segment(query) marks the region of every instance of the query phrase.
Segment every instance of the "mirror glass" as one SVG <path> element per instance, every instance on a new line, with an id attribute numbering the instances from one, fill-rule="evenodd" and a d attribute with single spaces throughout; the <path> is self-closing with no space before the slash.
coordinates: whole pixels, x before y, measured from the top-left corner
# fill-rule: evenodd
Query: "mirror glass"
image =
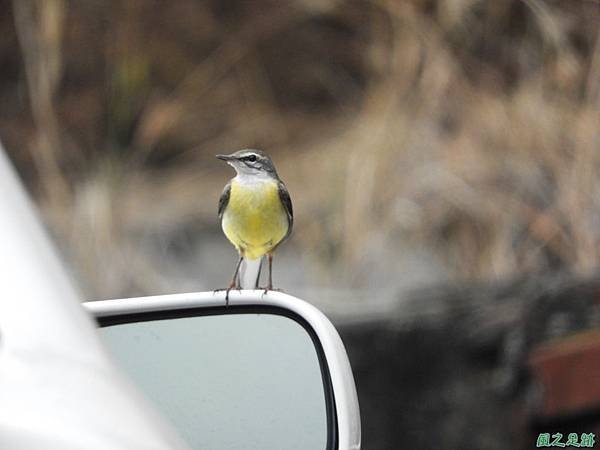
<path id="1" fill-rule="evenodd" d="M 194 449 L 255 449 L 266 450 L 299 449 L 306 450 L 327 448 L 327 413 L 323 380 L 315 345 L 305 328 L 292 318 L 275 314 L 243 313 L 162 319 L 112 325 L 101 328 L 101 333 L 118 362 Z"/>

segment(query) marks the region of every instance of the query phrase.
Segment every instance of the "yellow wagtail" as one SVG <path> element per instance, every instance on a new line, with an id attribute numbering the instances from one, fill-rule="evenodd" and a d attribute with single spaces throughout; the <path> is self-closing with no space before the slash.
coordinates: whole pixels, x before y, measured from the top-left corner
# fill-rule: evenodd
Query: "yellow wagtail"
<path id="1" fill-rule="evenodd" d="M 272 278 L 272 269 L 273 251 L 291 234 L 293 223 L 293 213 L 291 200 L 285 185 L 280 179 L 269 156 L 261 151 L 245 149 L 229 155 L 217 155 L 217 158 L 225 161 L 235 169 L 237 175 L 227 183 L 219 201 L 218 213 L 224 233 L 237 250 L 240 256 L 230 285 L 227 289 L 226 300 L 228 300 L 229 291 L 234 288 L 241 289 L 240 268 L 242 261 L 258 261 L 258 271 L 256 275 L 255 288 L 258 288 L 258 278 L 260 271 L 260 262 L 265 253 L 268 257 L 269 267 L 268 285 L 264 292 L 273 289 Z"/>

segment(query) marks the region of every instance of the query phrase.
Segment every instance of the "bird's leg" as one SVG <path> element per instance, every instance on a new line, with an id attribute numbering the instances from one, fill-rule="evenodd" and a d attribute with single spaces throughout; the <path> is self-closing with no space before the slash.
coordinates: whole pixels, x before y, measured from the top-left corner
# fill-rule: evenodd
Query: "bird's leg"
<path id="1" fill-rule="evenodd" d="M 230 289 L 237 289 L 239 292 L 241 289 L 241 263 L 243 259 L 243 256 L 241 256 L 236 267 L 236 270 L 233 277 L 232 281 L 230 285 Z"/>
<path id="2" fill-rule="evenodd" d="M 255 289 L 259 289 L 259 285 L 260 277 L 262 269 L 262 257 L 259 264 L 258 274 L 256 278 L 255 287 Z"/>
<path id="3" fill-rule="evenodd" d="M 272 268 L 273 254 L 268 254 L 269 271 L 268 280 L 268 284 L 266 288 L 264 290 L 263 295 L 268 293 L 270 291 L 281 291 L 281 289 L 279 289 L 273 288 L 272 275 Z"/>
<path id="4" fill-rule="evenodd" d="M 228 306 L 229 298 L 229 294 L 230 290 L 235 289 L 241 290 L 240 279 L 240 267 L 243 260 L 243 255 L 240 255 L 240 257 L 236 266 L 236 268 L 233 275 L 232 281 L 229 287 L 226 291 L 226 303 Z"/>
<path id="5" fill-rule="evenodd" d="M 268 293 L 268 291 L 273 290 L 272 275 L 272 264 L 273 256 L 270 252 L 267 256 L 268 256 L 269 273 L 268 278 L 268 283 L 267 287 L 264 290 L 264 294 Z"/>
<path id="6" fill-rule="evenodd" d="M 236 268 L 234 272 L 232 280 L 228 288 L 222 289 L 224 288 L 216 289 L 214 292 L 225 290 L 226 294 L 225 301 L 226 299 L 226 305 L 230 304 L 229 303 L 229 293 L 232 289 L 236 289 L 241 290 L 239 273 L 242 260 L 243 260 L 243 255 L 240 255 Z"/>
<path id="7" fill-rule="evenodd" d="M 270 252 L 268 255 L 269 271 L 268 283 L 267 290 L 271 290 L 273 289 L 272 276 L 272 264 L 273 256 Z"/>

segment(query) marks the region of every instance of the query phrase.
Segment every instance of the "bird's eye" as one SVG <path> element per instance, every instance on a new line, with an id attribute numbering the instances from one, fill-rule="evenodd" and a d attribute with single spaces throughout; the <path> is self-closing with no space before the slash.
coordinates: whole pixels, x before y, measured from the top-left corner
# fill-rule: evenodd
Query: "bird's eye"
<path id="1" fill-rule="evenodd" d="M 252 154 L 253 155 L 250 155 L 244 158 L 246 160 L 250 162 L 255 162 L 257 159 L 256 155 Z"/>

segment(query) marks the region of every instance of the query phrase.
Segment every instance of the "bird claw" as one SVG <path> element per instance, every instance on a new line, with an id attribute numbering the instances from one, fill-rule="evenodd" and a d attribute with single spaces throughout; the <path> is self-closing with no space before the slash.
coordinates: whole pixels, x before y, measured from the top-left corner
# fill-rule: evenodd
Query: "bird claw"
<path id="1" fill-rule="evenodd" d="M 264 291 L 263 292 L 261 296 L 261 298 L 265 296 L 264 295 L 268 294 L 269 291 L 283 292 L 283 290 L 279 288 L 267 287 L 265 288 L 259 288 Z"/>
<path id="2" fill-rule="evenodd" d="M 217 292 L 226 291 L 225 302 L 226 302 L 226 306 L 229 306 L 229 294 L 231 290 L 239 290 L 237 291 L 241 293 L 241 286 L 231 286 L 227 288 L 218 288 L 214 290 L 213 289 L 213 294 L 216 294 Z"/>

